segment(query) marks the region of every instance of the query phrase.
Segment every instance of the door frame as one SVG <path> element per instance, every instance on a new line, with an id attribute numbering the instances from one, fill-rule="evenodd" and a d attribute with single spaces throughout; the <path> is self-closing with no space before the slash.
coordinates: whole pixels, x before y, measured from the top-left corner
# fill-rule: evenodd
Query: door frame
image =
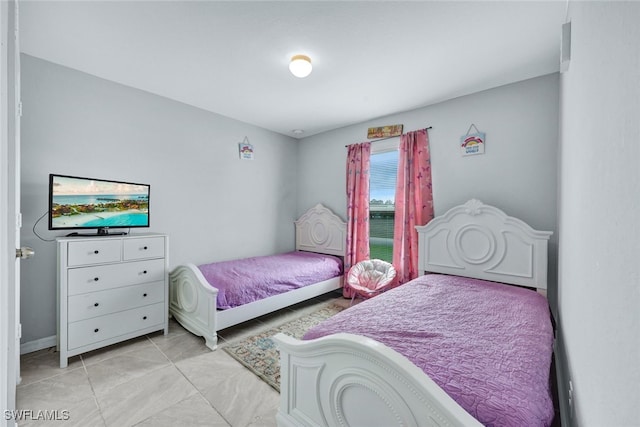
<path id="1" fill-rule="evenodd" d="M 4 411 L 14 411 L 16 407 L 16 387 L 19 382 L 19 344 L 20 334 L 19 311 L 19 274 L 20 262 L 16 255 L 16 250 L 20 245 L 20 222 L 19 207 L 20 201 L 19 122 L 19 56 L 17 19 L 18 7 L 15 0 L 0 1 L 0 206 L 7 207 L 0 210 L 0 379 L 0 404 L 2 408 L 0 426 L 15 426 L 15 417 Z"/>

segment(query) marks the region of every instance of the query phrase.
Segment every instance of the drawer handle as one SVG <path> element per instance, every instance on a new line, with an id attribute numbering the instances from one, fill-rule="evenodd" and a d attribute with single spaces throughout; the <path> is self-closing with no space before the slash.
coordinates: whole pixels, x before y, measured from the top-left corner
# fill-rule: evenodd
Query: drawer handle
<path id="1" fill-rule="evenodd" d="M 149 294 L 145 293 L 144 292 L 143 297 L 147 297 L 147 295 Z"/>
<path id="2" fill-rule="evenodd" d="M 99 250 L 94 250 L 94 254 L 99 254 Z"/>
<path id="3" fill-rule="evenodd" d="M 98 307 L 99 305 L 99 304 L 97 301 L 95 304 L 94 302 L 94 307 Z"/>
<path id="4" fill-rule="evenodd" d="M 148 248 L 148 246 L 144 246 L 143 249 L 143 250 L 147 250 Z"/>
<path id="5" fill-rule="evenodd" d="M 143 274 L 147 274 L 147 270 L 145 270 L 144 269 Z"/>
<path id="6" fill-rule="evenodd" d="M 143 316 L 143 320 L 146 320 L 147 318 L 147 316 Z"/>
<path id="7" fill-rule="evenodd" d="M 94 333 L 98 333 L 99 332 L 99 328 L 95 328 L 94 331 Z"/>
<path id="8" fill-rule="evenodd" d="M 98 280 L 99 282 L 99 277 L 94 277 L 94 279 L 93 280 L 97 282 Z"/>

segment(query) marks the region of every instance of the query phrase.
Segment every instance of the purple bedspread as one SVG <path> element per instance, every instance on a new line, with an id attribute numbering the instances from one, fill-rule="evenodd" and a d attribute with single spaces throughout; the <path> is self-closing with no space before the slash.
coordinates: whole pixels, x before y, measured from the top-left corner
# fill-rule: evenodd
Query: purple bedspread
<path id="1" fill-rule="evenodd" d="M 544 297 L 530 290 L 473 279 L 442 275 L 427 275 L 345 310 L 307 332 L 303 339 L 311 339 L 340 332 L 347 332 L 370 337 L 401 353 L 420 368 L 468 412 L 486 426 L 549 426 L 553 420 L 554 410 L 549 387 L 549 375 L 552 356 L 553 334 L 548 304 Z"/>
<path id="2" fill-rule="evenodd" d="M 197 266 L 211 286 L 218 288 L 217 303 L 217 309 L 226 309 L 238 306 L 336 277 L 342 275 L 342 263 L 340 259 L 332 256 L 307 252 L 291 252 L 277 255 L 247 258 L 238 260 L 219 262 Z"/>

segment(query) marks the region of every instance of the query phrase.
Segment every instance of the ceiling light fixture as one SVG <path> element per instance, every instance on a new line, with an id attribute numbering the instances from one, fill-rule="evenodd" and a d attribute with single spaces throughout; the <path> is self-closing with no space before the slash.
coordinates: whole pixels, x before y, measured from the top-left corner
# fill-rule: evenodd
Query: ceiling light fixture
<path id="1" fill-rule="evenodd" d="M 292 74 L 298 78 L 302 78 L 306 77 L 311 73 L 312 69 L 311 59 L 308 56 L 299 54 L 292 56 L 289 68 Z"/>

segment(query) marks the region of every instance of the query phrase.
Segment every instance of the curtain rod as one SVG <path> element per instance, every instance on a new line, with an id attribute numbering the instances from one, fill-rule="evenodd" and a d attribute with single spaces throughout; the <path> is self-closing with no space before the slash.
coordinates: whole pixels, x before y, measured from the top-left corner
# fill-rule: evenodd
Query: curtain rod
<path id="1" fill-rule="evenodd" d="M 385 140 L 398 137 L 407 133 L 409 132 L 406 132 L 402 134 L 397 136 L 391 136 L 383 138 L 381 138 L 369 141 L 370 142 L 376 142 Z M 423 128 L 426 130 L 432 129 L 432 126 L 428 126 L 430 127 Z M 348 144 L 344 146 L 347 147 L 354 144 Z M 353 143 L 356 144 L 358 143 Z"/>

